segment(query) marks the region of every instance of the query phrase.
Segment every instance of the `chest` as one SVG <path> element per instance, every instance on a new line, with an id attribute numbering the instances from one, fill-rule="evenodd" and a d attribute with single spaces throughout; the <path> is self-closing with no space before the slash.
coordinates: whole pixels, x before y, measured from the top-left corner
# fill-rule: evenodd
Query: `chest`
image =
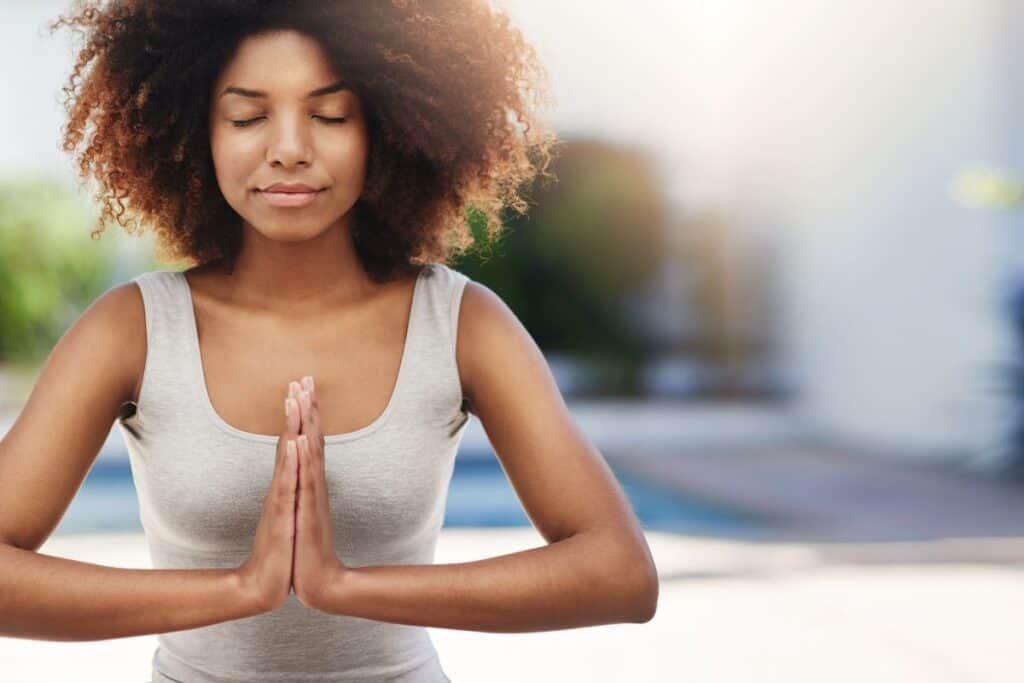
<path id="1" fill-rule="evenodd" d="M 388 422 L 369 437 L 325 446 L 324 473 L 328 507 L 334 527 L 337 552 L 356 565 L 381 563 L 420 549 L 441 527 L 458 444 L 457 434 L 451 434 L 426 423 L 410 424 L 408 411 L 400 421 Z M 259 443 L 203 432 L 172 440 L 165 437 L 171 432 L 157 428 L 129 446 L 142 523 L 149 534 L 173 547 L 214 557 L 237 558 L 248 554 L 264 511 L 263 505 L 273 478 L 275 443 Z"/>
<path id="2" fill-rule="evenodd" d="M 143 525 L 153 542 L 187 553 L 178 560 L 234 557 L 249 551 L 273 471 L 275 450 L 284 419 L 283 403 L 288 382 L 309 374 L 316 378 L 326 438 L 324 472 L 339 551 L 358 565 L 395 561 L 420 562 L 441 522 L 459 438 L 468 420 L 451 342 L 450 317 L 440 306 L 433 290 L 420 288 L 418 307 L 409 288 L 383 306 L 318 315 L 305 312 L 289 317 L 240 314 L 198 294 L 186 308 L 187 296 L 149 286 L 146 302 L 154 307 L 147 321 L 147 365 L 138 400 L 138 413 L 127 419 L 122 435 L 130 454 Z"/>
<path id="3" fill-rule="evenodd" d="M 419 549 L 440 525 L 458 440 L 457 382 L 425 392 L 416 376 L 438 362 L 431 354 L 417 354 L 406 320 L 380 324 L 335 320 L 295 323 L 293 333 L 282 334 L 279 321 L 203 314 L 200 308 L 197 317 L 198 339 L 191 337 L 202 362 L 201 371 L 181 385 L 150 383 L 149 406 L 172 405 L 175 397 L 193 396 L 198 405 L 183 410 L 152 414 L 142 441 L 134 443 L 134 474 L 148 528 L 174 546 L 230 555 L 246 551 L 257 528 L 273 471 L 276 442 L 284 423 L 283 401 L 289 381 L 310 373 L 316 378 L 326 438 L 324 476 L 339 546 L 356 564 L 380 562 Z M 215 419 L 245 434 L 225 433 L 204 418 L 211 408 Z M 357 439 L 348 437 L 370 425 L 374 429 Z"/>
<path id="4" fill-rule="evenodd" d="M 307 375 L 314 376 L 319 402 L 324 435 L 350 433 L 371 424 L 385 411 L 395 391 L 404 360 L 410 313 L 402 306 L 289 320 L 274 316 L 228 312 L 215 305 L 197 304 L 195 314 L 198 342 L 192 352 L 200 355 L 203 390 L 214 412 L 226 423 L 245 432 L 268 435 L 280 434 L 284 423 L 284 402 L 289 382 Z"/>

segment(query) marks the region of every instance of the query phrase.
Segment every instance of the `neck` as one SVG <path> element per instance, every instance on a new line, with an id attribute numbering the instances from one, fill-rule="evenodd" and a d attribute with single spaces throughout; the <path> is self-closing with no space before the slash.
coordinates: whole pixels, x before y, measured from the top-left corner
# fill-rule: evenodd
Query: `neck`
<path id="1" fill-rule="evenodd" d="M 356 253 L 350 230 L 337 225 L 310 239 L 293 242 L 269 239 L 247 225 L 243 225 L 242 245 L 230 274 L 225 272 L 227 287 L 226 295 L 239 304 L 247 307 L 294 312 L 298 309 L 311 309 L 357 301 L 379 288 L 367 274 Z"/>

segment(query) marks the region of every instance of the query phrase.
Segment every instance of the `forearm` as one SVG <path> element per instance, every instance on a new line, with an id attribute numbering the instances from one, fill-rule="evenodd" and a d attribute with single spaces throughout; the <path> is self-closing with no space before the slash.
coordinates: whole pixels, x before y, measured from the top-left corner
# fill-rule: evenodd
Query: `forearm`
<path id="1" fill-rule="evenodd" d="M 318 607 L 330 613 L 410 625 L 493 632 L 527 632 L 553 630 L 623 622 L 643 622 L 650 618 L 652 599 L 656 602 L 657 588 L 647 580 L 648 574 L 635 565 L 616 560 L 612 547 L 582 533 L 545 546 L 473 562 L 430 565 L 389 565 L 348 568 L 327 586 Z"/>
<path id="2" fill-rule="evenodd" d="M 231 569 L 161 570 L 115 568 L 47 555 L 0 543 L 0 636 L 63 641 L 87 641 L 167 632 L 198 627 L 257 614 L 262 609 L 241 583 L 237 573 Z"/>

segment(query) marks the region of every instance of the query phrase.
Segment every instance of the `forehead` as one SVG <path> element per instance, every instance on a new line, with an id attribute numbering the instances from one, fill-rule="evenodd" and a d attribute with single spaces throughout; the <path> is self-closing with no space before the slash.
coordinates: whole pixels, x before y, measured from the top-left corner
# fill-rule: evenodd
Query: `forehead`
<path id="1" fill-rule="evenodd" d="M 315 92 L 342 81 L 319 42 L 310 37 L 292 30 L 280 30 L 270 33 L 250 36 L 243 40 L 225 66 L 214 85 L 214 100 L 249 99 L 237 94 L 224 94 L 228 87 L 252 94 L 260 92 L 264 98 L 305 99 L 311 96 L 332 97 L 344 96 L 346 88 L 334 88 L 327 92 Z"/>

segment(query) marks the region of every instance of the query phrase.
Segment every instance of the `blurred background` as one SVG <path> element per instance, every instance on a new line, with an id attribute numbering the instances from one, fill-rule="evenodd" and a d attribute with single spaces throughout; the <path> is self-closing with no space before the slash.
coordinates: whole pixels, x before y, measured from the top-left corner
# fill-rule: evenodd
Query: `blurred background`
<path id="1" fill-rule="evenodd" d="M 485 259 L 478 254 L 450 264 L 501 295 L 541 346 L 574 416 L 612 466 L 643 525 L 662 579 L 659 610 L 652 622 L 530 634 L 491 634 L 430 629 L 452 680 L 651 681 L 1020 681 L 1024 652 L 1024 271 L 1022 263 L 1024 148 L 1018 122 L 1024 111 L 1020 7 L 1010 0 L 904 0 L 898 3 L 794 0 L 503 1 L 495 3 L 509 12 L 548 64 L 558 105 L 550 114 L 567 146 L 556 167 L 559 183 L 534 195 L 535 207 Z M 0 400 L 0 435 L 13 423 L 50 348 L 87 305 L 104 291 L 146 270 L 179 268 L 152 260 L 152 242 L 110 229 L 97 241 L 88 236 L 97 212 L 57 144 L 63 114 L 59 93 L 71 66 L 71 42 L 46 36 L 42 24 L 67 8 L 66 1 L 1 1 L 0 49 L 5 75 L 0 88 Z M 437 562 L 467 561 L 540 545 L 477 420 L 472 420 L 457 458 Z M 115 428 L 57 530 L 40 552 L 118 566 L 150 566 L 126 453 Z M 69 669 L 118 666 L 124 677 L 147 675 L 154 637 L 87 643 L 51 643 L 0 638 L 0 668 L 10 680 L 56 680 Z"/>

